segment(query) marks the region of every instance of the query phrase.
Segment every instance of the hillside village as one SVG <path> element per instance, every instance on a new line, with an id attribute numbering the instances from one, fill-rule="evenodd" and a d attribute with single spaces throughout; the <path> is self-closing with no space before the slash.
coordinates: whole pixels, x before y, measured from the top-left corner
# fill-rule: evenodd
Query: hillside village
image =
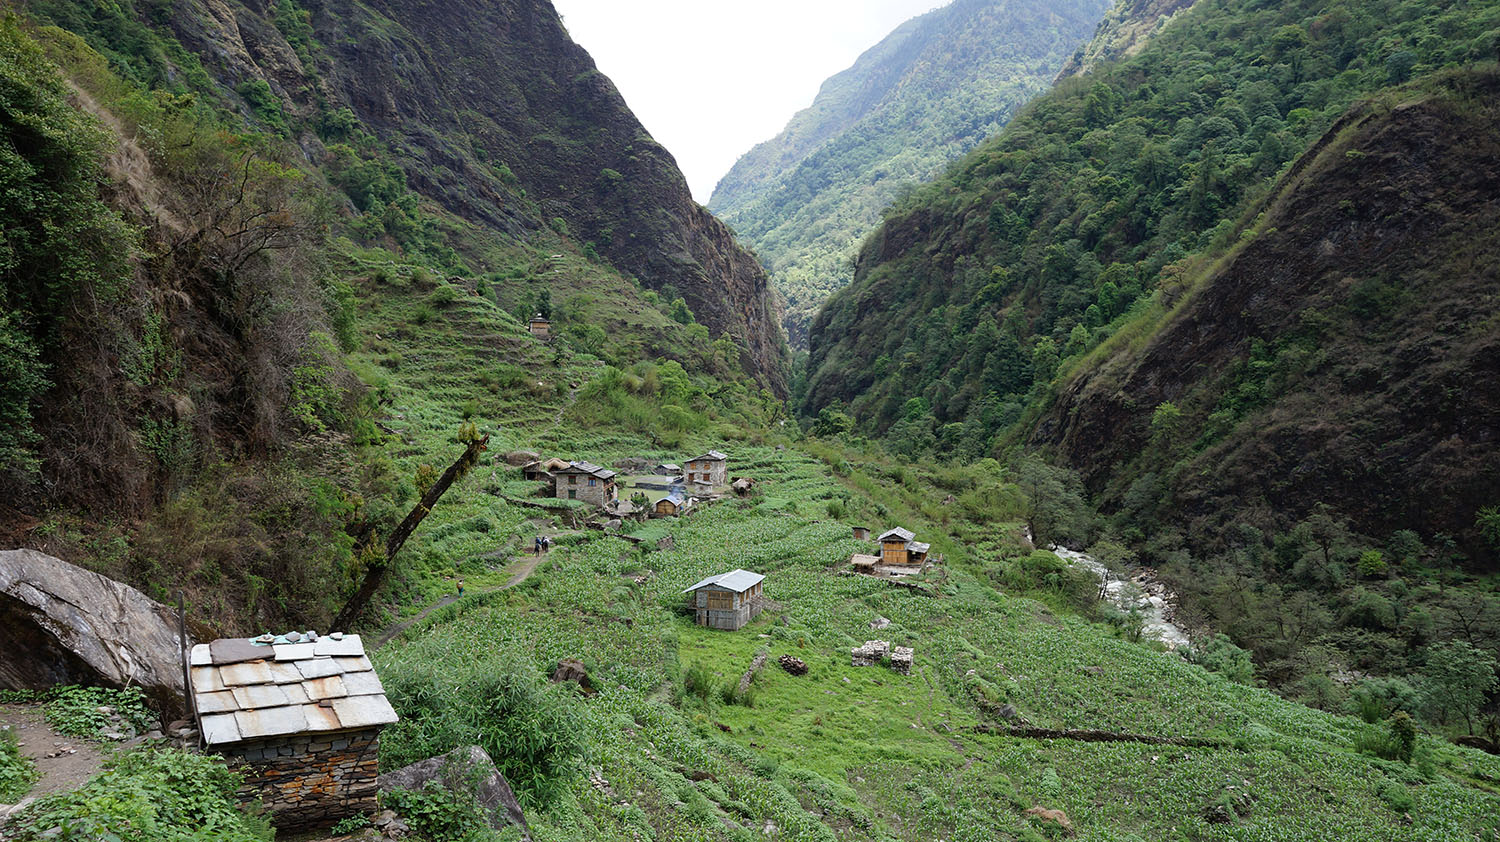
<path id="1" fill-rule="evenodd" d="M 691 196 L 672 158 L 634 117 L 546 0 L 502 4 L 123 3 L 22 0 L 0 22 L 0 591 L 0 839 L 18 842 L 1050 842 L 1500 841 L 1500 521 L 1490 453 L 1494 262 L 1500 5 L 1121 2 L 1081 45 L 1103 3 L 951 3 L 904 27 L 818 96 L 853 107 L 889 74 L 906 98 L 995 32 L 1027 33 L 1026 47 L 984 44 L 1017 73 L 995 92 L 1025 132 L 1006 130 L 959 86 L 941 101 L 973 155 L 892 204 L 864 247 L 839 235 L 841 281 L 774 272 L 805 286 L 788 321 L 812 353 L 790 354 L 765 266 Z M 1355 468 L 1314 476 L 1332 447 L 1387 475 L 1454 469 L 1450 486 L 1371 494 L 1368 511 L 1312 499 L 1283 519 L 1292 492 L 1358 496 Z M 1395 389 L 1421 422 L 1380 409 L 1358 424 L 1322 414 L 1345 395 Z M 1307 465 L 1259 477 L 1245 503 L 1216 485 L 1255 460 L 1281 463 L 1300 453 Z M 814 183 L 860 171 L 826 147 L 785 183 Z M 1086 475 L 1055 457 L 1108 445 L 1128 472 Z M 1388 371 L 1339 358 L 1353 337 L 1391 344 Z M 859 130 L 856 147 L 923 161 L 935 153 Z M 1378 509 L 1407 519 L 1378 535 L 1362 518 Z M 1076 72 L 1021 110 L 1069 56 Z M 874 189 L 892 164 L 876 164 L 848 190 Z M 1414 269 L 1414 252 L 1450 259 L 1441 272 Z"/>

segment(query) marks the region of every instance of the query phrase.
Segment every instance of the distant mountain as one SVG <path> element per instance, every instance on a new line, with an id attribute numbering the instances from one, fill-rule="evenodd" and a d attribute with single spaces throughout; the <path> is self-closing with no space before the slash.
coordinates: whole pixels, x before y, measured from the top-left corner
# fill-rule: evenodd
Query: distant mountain
<path id="1" fill-rule="evenodd" d="M 749 151 L 719 183 L 708 206 L 751 244 L 771 271 L 772 283 L 788 300 L 785 322 L 792 344 L 805 347 L 807 327 L 817 306 L 852 279 L 850 260 L 863 237 L 880 221 L 882 211 L 907 187 L 936 177 L 944 167 L 1002 128 L 1020 105 L 1044 90 L 1110 5 L 1106 0 L 959 0 L 902 25 L 845 71 L 827 80 L 811 107 L 795 115 L 781 135 Z"/>

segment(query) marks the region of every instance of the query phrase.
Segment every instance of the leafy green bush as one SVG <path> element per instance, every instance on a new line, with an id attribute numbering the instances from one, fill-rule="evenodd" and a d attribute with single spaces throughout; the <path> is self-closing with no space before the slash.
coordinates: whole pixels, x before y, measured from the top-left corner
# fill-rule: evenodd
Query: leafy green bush
<path id="1" fill-rule="evenodd" d="M 149 730 L 156 722 L 157 716 L 147 705 L 145 696 L 137 686 L 120 690 L 98 687 L 64 686 L 51 691 L 44 707 L 46 719 L 55 730 L 72 736 L 98 738 L 110 723 L 111 711 L 127 720 L 138 731 Z"/>
<path id="2" fill-rule="evenodd" d="M 429 782 L 422 790 L 395 789 L 381 795 L 381 805 L 397 812 L 420 837 L 431 842 L 488 842 L 501 837 L 488 826 L 484 809 L 471 794 L 448 789 L 435 782 Z"/>
<path id="3" fill-rule="evenodd" d="M 39 775 L 32 761 L 20 753 L 16 734 L 9 728 L 0 728 L 0 803 L 15 803 L 25 795 Z"/>
<path id="4" fill-rule="evenodd" d="M 381 742 L 381 761 L 384 768 L 397 768 L 474 743 L 485 749 L 528 809 L 545 807 L 567 788 L 589 748 L 582 711 L 567 685 L 550 685 L 532 668 L 492 658 L 467 660 L 464 664 L 398 661 L 382 665 L 382 680 L 401 721 L 385 730 Z"/>
<path id="5" fill-rule="evenodd" d="M 218 759 L 170 749 L 143 749 L 117 755 L 109 761 L 105 771 L 80 788 L 50 795 L 40 799 L 6 828 L 16 842 L 99 842 L 105 840 L 172 842 L 269 842 L 274 837 L 267 823 L 238 809 L 234 796 L 241 779 Z"/>

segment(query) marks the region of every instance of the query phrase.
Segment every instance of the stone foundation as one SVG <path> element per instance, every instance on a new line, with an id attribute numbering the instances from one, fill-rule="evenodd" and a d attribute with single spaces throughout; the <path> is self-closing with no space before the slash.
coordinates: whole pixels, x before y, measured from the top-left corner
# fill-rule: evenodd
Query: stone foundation
<path id="1" fill-rule="evenodd" d="M 352 815 L 373 813 L 376 807 L 377 783 L 378 728 L 353 731 L 309 733 L 239 743 L 223 747 L 221 752 L 232 767 L 242 767 L 246 779 L 237 796 L 246 804 L 259 800 L 267 810 L 275 827 L 282 832 L 324 828 Z"/>

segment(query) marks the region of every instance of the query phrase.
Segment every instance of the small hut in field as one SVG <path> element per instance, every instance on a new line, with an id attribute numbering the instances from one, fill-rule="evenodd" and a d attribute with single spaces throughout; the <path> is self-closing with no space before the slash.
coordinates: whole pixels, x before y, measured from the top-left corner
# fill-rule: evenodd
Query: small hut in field
<path id="1" fill-rule="evenodd" d="M 550 338 L 550 321 L 539 313 L 529 321 L 529 332 L 534 336 L 545 340 Z"/>
<path id="2" fill-rule="evenodd" d="M 926 562 L 930 544 L 915 541 L 915 534 L 898 526 L 882 534 L 878 539 L 881 546 L 881 561 L 883 565 L 896 566 L 920 567 Z"/>
<path id="3" fill-rule="evenodd" d="M 674 490 L 656 503 L 653 511 L 656 516 L 676 516 L 685 513 L 693 505 L 693 499 L 679 490 Z"/>
<path id="4" fill-rule="evenodd" d="M 685 590 L 684 594 L 692 594 L 691 603 L 695 611 L 695 621 L 698 625 L 725 630 L 738 630 L 755 618 L 762 610 L 762 584 L 764 575 L 740 569 L 706 578 Z"/>

